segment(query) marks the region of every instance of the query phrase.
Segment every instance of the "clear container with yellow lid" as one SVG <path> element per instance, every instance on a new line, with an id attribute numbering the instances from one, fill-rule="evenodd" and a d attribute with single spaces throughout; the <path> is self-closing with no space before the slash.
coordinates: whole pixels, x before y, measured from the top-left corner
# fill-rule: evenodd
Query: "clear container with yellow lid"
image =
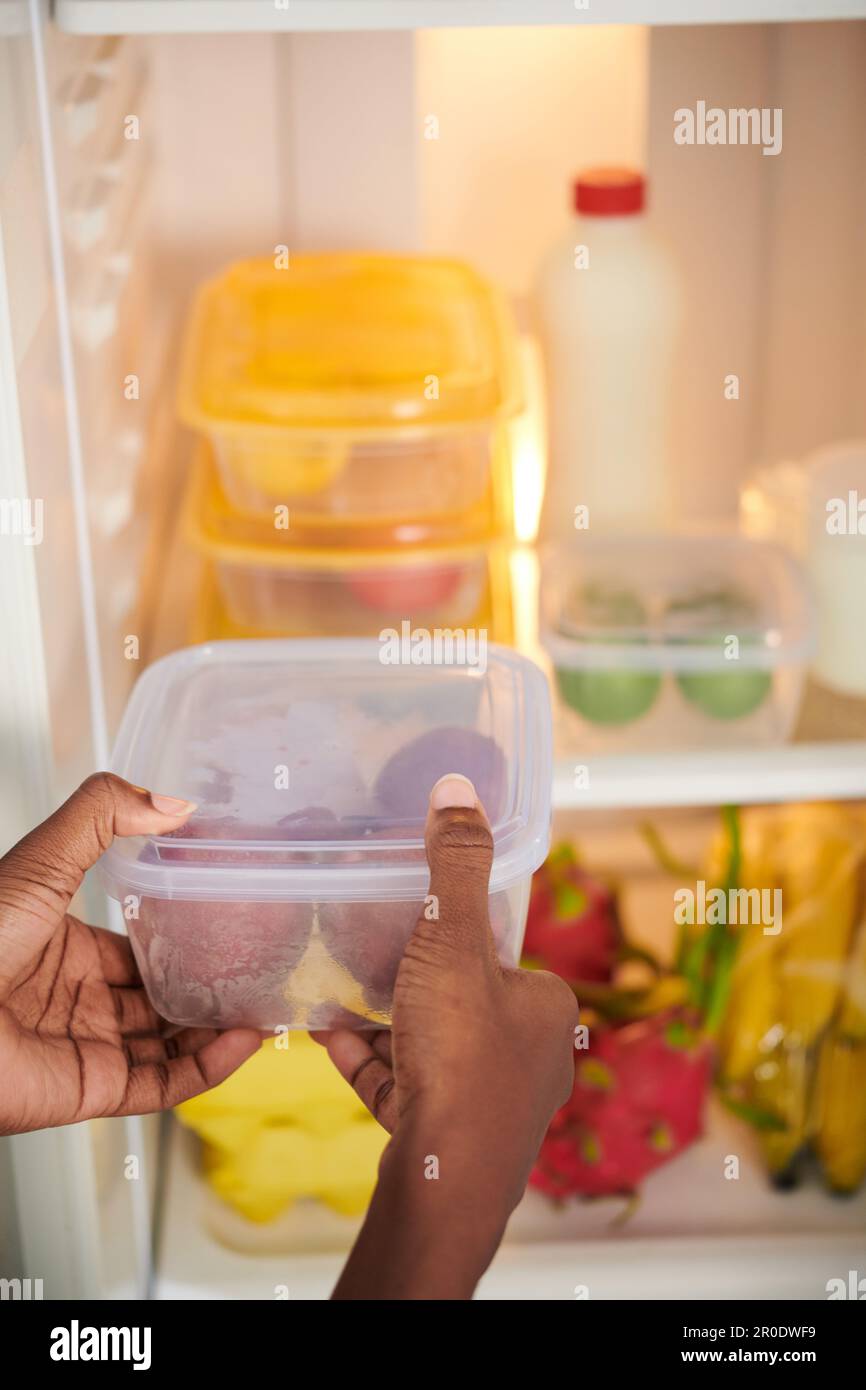
<path id="1" fill-rule="evenodd" d="M 364 253 L 324 253 L 291 257 L 285 269 L 266 258 L 237 263 L 200 288 L 188 330 L 178 399 L 182 419 L 210 439 L 228 500 L 239 510 L 262 513 L 281 503 L 311 522 L 336 519 L 359 528 L 387 519 L 394 521 L 473 509 L 486 494 L 502 459 L 504 431 L 522 403 L 516 335 L 507 306 L 498 292 L 466 264 L 444 259 Z"/>

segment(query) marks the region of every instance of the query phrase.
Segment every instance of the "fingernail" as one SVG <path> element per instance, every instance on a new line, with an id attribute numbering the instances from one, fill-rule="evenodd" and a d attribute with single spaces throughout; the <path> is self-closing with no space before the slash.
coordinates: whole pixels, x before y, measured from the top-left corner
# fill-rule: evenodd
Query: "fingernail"
<path id="1" fill-rule="evenodd" d="M 191 812 L 196 809 L 197 803 L 182 799 L 150 792 L 150 799 L 154 808 L 161 813 L 172 816 L 177 816 Z"/>
<path id="2" fill-rule="evenodd" d="M 432 789 L 430 800 L 431 807 L 435 810 L 442 810 L 450 808 L 474 808 L 477 803 L 477 796 L 473 783 L 464 775 L 457 773 L 451 773 L 440 778 Z"/>

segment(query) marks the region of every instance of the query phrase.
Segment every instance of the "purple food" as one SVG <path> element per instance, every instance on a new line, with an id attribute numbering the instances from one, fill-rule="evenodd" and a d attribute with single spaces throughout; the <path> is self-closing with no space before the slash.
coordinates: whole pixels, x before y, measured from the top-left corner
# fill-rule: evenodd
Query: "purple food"
<path id="1" fill-rule="evenodd" d="M 375 789 L 378 802 L 389 815 L 404 820 L 423 820 L 426 815 L 430 791 L 439 778 L 449 773 L 461 773 L 472 781 L 491 821 L 498 819 L 504 811 L 508 779 L 505 755 L 494 739 L 472 730 L 456 727 L 447 727 L 429 731 L 406 744 L 387 762 L 377 778 Z"/>

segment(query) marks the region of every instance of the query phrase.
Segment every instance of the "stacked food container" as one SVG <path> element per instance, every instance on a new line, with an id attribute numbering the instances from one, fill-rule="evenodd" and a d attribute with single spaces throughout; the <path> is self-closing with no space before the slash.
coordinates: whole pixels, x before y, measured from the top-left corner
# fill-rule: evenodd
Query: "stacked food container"
<path id="1" fill-rule="evenodd" d="M 509 423 L 521 404 L 516 338 L 505 305 L 496 292 L 466 265 L 446 260 L 369 254 L 320 254 L 240 262 L 201 289 L 190 323 L 180 390 L 180 414 L 202 437 L 186 503 L 187 535 L 208 563 L 194 636 L 370 636 L 407 621 L 414 627 L 483 627 L 494 640 L 510 638 L 508 540 L 513 528 Z"/>

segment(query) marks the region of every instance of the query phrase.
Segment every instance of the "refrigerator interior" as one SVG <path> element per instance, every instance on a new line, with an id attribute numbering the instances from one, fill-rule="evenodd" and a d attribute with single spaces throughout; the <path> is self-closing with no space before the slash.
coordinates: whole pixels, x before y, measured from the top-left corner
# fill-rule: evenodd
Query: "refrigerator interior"
<path id="1" fill-rule="evenodd" d="M 856 171 L 866 166 L 866 21 L 769 24 L 432 29 L 379 32 L 92 35 L 28 29 L 35 10 L 15 5 L 22 27 L 0 32 L 6 134 L 0 156 L 4 278 L 0 383 L 6 396 L 8 495 L 43 497 L 53 543 L 4 559 L 4 721 L 15 733 L 2 775 L 3 843 L 12 841 L 105 759 L 131 684 L 147 662 L 188 642 L 203 579 L 178 522 L 194 438 L 176 422 L 174 396 L 181 331 L 195 286 L 235 258 L 315 247 L 442 251 L 471 261 L 511 295 L 533 360 L 531 290 L 540 256 L 565 224 L 569 178 L 583 165 L 628 162 L 649 170 L 652 215 L 682 267 L 687 317 L 678 359 L 673 465 L 680 516 L 695 521 L 735 520 L 740 485 L 760 463 L 798 457 L 831 440 L 866 436 L 866 186 Z M 14 1170 L 18 1217 L 0 1215 L 30 1272 L 55 1267 L 60 1296 L 325 1297 L 356 1225 L 304 1202 L 271 1226 L 256 1229 L 224 1210 L 199 1178 L 197 1143 L 172 1120 L 110 1121 L 2 1142 L 0 1162 Z M 616 1203 L 575 1204 L 557 1211 L 535 1192 L 518 1209 L 480 1297 L 572 1298 L 586 1284 L 594 1297 L 821 1296 L 827 1279 L 855 1267 L 866 1215 L 866 1193 L 842 1203 L 811 1182 L 793 1194 L 769 1189 L 744 1126 L 716 1106 L 705 1139 L 648 1181 L 638 1208 L 622 1222 Z M 557 831 L 575 836 L 592 868 L 622 876 L 627 917 L 659 949 L 670 926 L 670 885 L 652 864 L 635 826 L 643 815 L 661 816 L 679 845 L 704 842 L 720 802 L 854 796 L 866 786 L 866 706 L 809 688 L 796 744 L 766 754 L 636 760 L 594 798 L 581 798 L 567 762 L 556 767 Z M 672 139 L 672 112 L 707 97 L 720 106 L 784 109 L 784 154 L 770 159 L 754 146 L 682 147 Z M 528 427 L 515 481 L 523 541 L 531 541 L 541 485 L 543 421 Z M 535 654 L 533 559 L 514 562 L 519 643 Z M 91 883 L 82 910 L 105 919 L 103 896 Z M 741 1157 L 741 1181 L 723 1179 L 728 1155 Z M 737 401 L 723 393 L 730 372 L 741 380 Z"/>

